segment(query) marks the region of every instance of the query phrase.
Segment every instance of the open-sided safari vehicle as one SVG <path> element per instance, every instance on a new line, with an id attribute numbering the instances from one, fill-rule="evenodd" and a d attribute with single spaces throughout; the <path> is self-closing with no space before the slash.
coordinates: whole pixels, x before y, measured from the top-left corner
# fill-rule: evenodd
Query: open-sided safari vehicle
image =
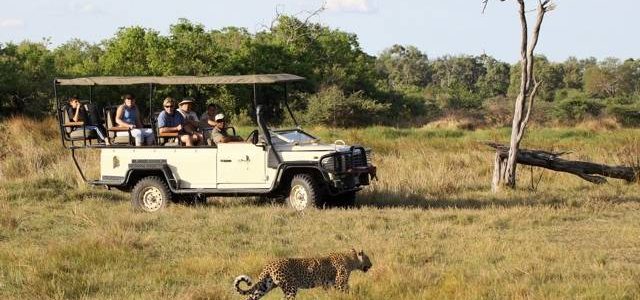
<path id="1" fill-rule="evenodd" d="M 343 143 L 321 144 L 317 138 L 297 127 L 293 129 L 276 130 L 268 128 L 256 90 L 258 85 L 275 84 L 284 85 L 284 104 L 292 119 L 296 122 L 287 101 L 287 84 L 305 79 L 288 73 L 256 75 L 195 77 L 191 76 L 149 77 L 93 77 L 55 80 L 54 88 L 57 103 L 61 137 L 63 146 L 69 149 L 80 174 L 89 184 L 114 188 L 131 193 L 134 209 L 150 212 L 159 211 L 172 200 L 188 198 L 199 199 L 208 196 L 262 196 L 287 199 L 287 203 L 297 211 L 324 205 L 329 202 L 339 205 L 353 205 L 357 192 L 375 176 L 375 167 L 371 164 L 369 151 L 360 146 L 348 146 Z M 216 145 L 189 147 L 175 146 L 134 146 L 129 143 L 107 145 L 91 143 L 91 133 L 83 128 L 83 123 L 69 123 L 58 95 L 58 86 L 88 86 L 92 96 L 94 86 L 119 85 L 149 85 L 151 103 L 154 85 L 223 85 L 227 84 L 247 85 L 253 88 L 253 106 L 258 127 L 247 137 L 246 142 L 220 143 Z M 87 180 L 76 158 L 76 151 L 89 147 L 100 149 L 100 180 Z M 107 123 L 113 120 L 106 109 L 104 118 Z"/>

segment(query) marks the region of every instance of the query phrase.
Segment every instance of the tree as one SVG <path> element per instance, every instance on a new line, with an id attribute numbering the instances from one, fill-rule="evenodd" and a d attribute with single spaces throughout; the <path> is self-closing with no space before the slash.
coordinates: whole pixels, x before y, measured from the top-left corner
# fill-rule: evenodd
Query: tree
<path id="1" fill-rule="evenodd" d="M 36 115 L 51 111 L 51 84 L 55 75 L 55 66 L 53 54 L 47 49 L 47 41 L 39 42 L 39 43 L 24 41 L 17 45 L 13 44 L 8 44 L 0 49 L 0 97 L 4 98 L 3 103 L 7 103 L 2 110 L 7 110 L 11 113 Z"/>
<path id="2" fill-rule="evenodd" d="M 521 79 L 519 92 L 515 102 L 514 114 L 512 124 L 509 153 L 506 161 L 496 152 L 492 188 L 493 192 L 498 191 L 501 184 L 511 188 L 515 188 L 516 182 L 516 171 L 518 150 L 531 114 L 535 98 L 541 83 L 537 81 L 534 75 L 534 68 L 535 62 L 534 51 L 537 44 L 542 23 L 547 12 L 552 11 L 555 7 L 551 0 L 539 0 L 537 8 L 537 16 L 530 40 L 528 37 L 529 33 L 526 15 L 526 9 L 525 0 L 517 0 L 519 7 L 519 14 L 521 26 L 520 62 L 521 74 Z M 489 0 L 484 0 L 485 4 Z"/>
<path id="3" fill-rule="evenodd" d="M 114 37 L 103 42 L 105 49 L 105 53 L 100 59 L 100 63 L 103 67 L 104 73 L 111 75 L 137 76 L 148 75 L 162 75 L 162 68 L 151 69 L 155 64 L 150 64 L 149 54 L 151 49 L 159 49 L 160 41 L 162 38 L 157 31 L 135 26 L 136 27 L 120 28 Z"/>
<path id="4" fill-rule="evenodd" d="M 476 88 L 479 94 L 486 98 L 506 95 L 509 87 L 510 73 L 510 65 L 506 63 L 501 62 L 490 56 L 484 54 L 478 58 L 484 69 L 483 75 L 476 81 Z"/>
<path id="5" fill-rule="evenodd" d="M 535 63 L 534 78 L 540 82 L 544 82 L 544 84 L 540 86 L 537 92 L 537 97 L 545 101 L 553 101 L 556 90 L 563 88 L 564 67 L 560 64 L 550 62 L 544 55 L 535 55 Z M 509 95 L 516 97 L 520 91 L 519 86 L 521 79 L 521 72 L 520 65 L 515 65 L 511 74 L 511 82 L 509 90 Z"/>
<path id="6" fill-rule="evenodd" d="M 476 84 L 481 77 L 485 75 L 486 70 L 478 57 L 464 55 L 459 56 L 447 56 L 441 57 L 432 62 L 433 78 L 433 84 L 444 90 L 461 89 L 470 92 L 476 92 Z"/>
<path id="7" fill-rule="evenodd" d="M 431 70 L 427 56 L 414 46 L 402 46 L 397 44 L 384 50 L 376 60 L 376 68 L 378 75 L 387 79 L 389 84 L 394 87 L 398 87 L 402 85 L 410 85 L 424 87 L 431 82 Z"/>
<path id="8" fill-rule="evenodd" d="M 104 52 L 99 45 L 92 44 L 78 39 L 74 39 L 57 47 L 53 52 L 55 59 L 55 65 L 57 76 L 77 77 L 80 76 L 92 76 L 99 75 L 101 72 L 99 61 Z"/>
<path id="9" fill-rule="evenodd" d="M 607 59 L 598 65 L 594 65 L 589 67 L 585 70 L 583 79 L 584 81 L 584 89 L 587 94 L 593 97 L 600 98 L 615 97 L 619 91 L 619 84 L 616 72 L 620 63 L 617 59 Z"/>

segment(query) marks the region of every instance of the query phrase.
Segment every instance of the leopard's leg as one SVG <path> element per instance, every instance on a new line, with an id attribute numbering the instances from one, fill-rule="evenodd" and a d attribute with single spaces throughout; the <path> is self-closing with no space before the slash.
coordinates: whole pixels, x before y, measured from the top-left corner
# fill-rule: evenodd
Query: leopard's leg
<path id="1" fill-rule="evenodd" d="M 336 275 L 335 286 L 336 289 L 342 292 L 348 292 L 349 288 L 348 283 L 350 273 L 345 270 L 339 270 Z"/>
<path id="2" fill-rule="evenodd" d="M 297 292 L 297 287 L 290 285 L 282 285 L 280 286 L 284 294 L 286 300 L 287 299 L 288 300 L 295 299 Z"/>

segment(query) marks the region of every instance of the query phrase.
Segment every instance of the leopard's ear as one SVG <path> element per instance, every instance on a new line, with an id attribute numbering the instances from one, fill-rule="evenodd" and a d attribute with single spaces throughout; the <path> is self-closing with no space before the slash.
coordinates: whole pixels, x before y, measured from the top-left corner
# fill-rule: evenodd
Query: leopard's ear
<path id="1" fill-rule="evenodd" d="M 352 254 L 357 255 L 357 250 L 356 252 L 355 248 L 352 248 L 350 251 Z"/>

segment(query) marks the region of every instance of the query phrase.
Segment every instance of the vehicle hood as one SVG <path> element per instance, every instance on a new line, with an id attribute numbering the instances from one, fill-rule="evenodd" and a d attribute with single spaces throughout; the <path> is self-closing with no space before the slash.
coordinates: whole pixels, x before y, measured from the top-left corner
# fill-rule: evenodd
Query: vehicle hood
<path id="1" fill-rule="evenodd" d="M 301 144 L 297 145 L 291 144 L 284 144 L 282 145 L 275 145 L 275 149 L 279 151 L 298 151 L 305 152 L 309 151 L 320 152 L 334 152 L 338 151 L 341 152 L 348 151 L 351 147 L 346 145 L 326 144 Z"/>

